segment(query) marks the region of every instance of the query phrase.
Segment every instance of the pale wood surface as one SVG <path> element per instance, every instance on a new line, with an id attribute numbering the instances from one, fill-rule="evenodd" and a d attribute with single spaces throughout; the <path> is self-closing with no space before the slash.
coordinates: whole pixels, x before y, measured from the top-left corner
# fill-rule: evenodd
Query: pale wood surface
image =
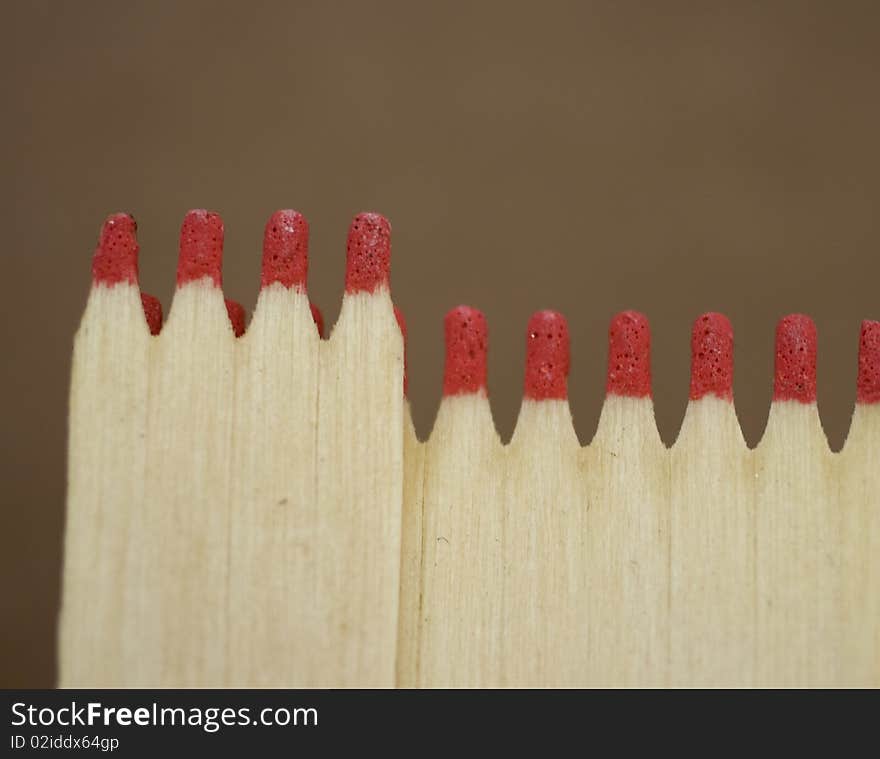
<path id="1" fill-rule="evenodd" d="M 323 620 L 316 618 L 316 571 L 322 555 L 317 548 L 321 514 L 316 490 L 318 369 L 320 339 L 309 309 L 308 295 L 274 284 L 262 290 L 248 330 L 236 343 L 236 386 L 229 538 L 229 644 L 227 654 L 227 683 L 234 687 L 280 687 L 300 680 L 310 667 L 311 653 L 320 642 Z"/>
<path id="2" fill-rule="evenodd" d="M 494 549 L 503 555 L 503 617 L 499 626 L 502 654 L 501 667 L 493 685 L 538 687 L 571 685 L 579 682 L 586 672 L 590 639 L 586 617 L 587 551 L 584 526 L 585 483 L 578 466 L 580 447 L 573 428 L 567 400 L 524 400 L 511 442 L 504 458 L 503 481 L 504 525 L 503 542 Z"/>
<path id="3" fill-rule="evenodd" d="M 709 395 L 689 403 L 678 439 L 670 452 L 671 482 L 670 507 L 670 683 L 676 686 L 748 686 L 754 683 L 755 626 L 755 530 L 753 453 L 746 446 L 731 402 Z"/>
<path id="4" fill-rule="evenodd" d="M 318 622 L 314 649 L 307 652 L 309 666 L 303 675 L 302 686 L 385 687 L 394 686 L 399 606 L 401 534 L 403 487 L 403 342 L 387 289 L 372 293 L 345 294 L 339 319 L 329 340 L 321 343 L 318 400 L 317 492 L 315 540 L 309 549 L 317 553 L 313 609 L 303 609 Z"/>
<path id="5" fill-rule="evenodd" d="M 134 515 L 127 586 L 128 596 L 121 628 L 128 648 L 125 685 L 168 687 L 225 686 L 228 631 L 229 517 L 231 484 L 236 467 L 231 455 L 234 423 L 235 341 L 221 290 L 207 278 L 183 285 L 177 290 L 160 338 L 153 341 L 150 361 L 146 475 L 143 482 L 143 505 Z"/>
<path id="6" fill-rule="evenodd" d="M 847 634 L 841 644 L 840 684 L 855 687 L 880 687 L 880 404 L 868 405 L 856 404 L 851 429 L 844 448 L 838 457 L 837 479 L 840 487 L 839 507 L 842 520 L 843 622 Z"/>
<path id="7" fill-rule="evenodd" d="M 565 401 L 525 401 L 511 444 L 500 444 L 487 400 L 479 395 L 445 398 L 429 441 L 417 441 L 402 393 L 402 341 L 388 293 L 347 295 L 331 340 L 318 341 L 304 295 L 272 286 L 263 292 L 247 334 L 234 340 L 220 290 L 205 281 L 181 287 L 160 337 L 149 337 L 136 286 L 94 287 L 76 338 L 71 386 L 68 512 L 59 643 L 62 686 L 379 686 L 880 685 L 880 406 L 857 405 L 850 436 L 842 453 L 830 453 L 814 405 L 776 402 L 757 450 L 746 450 L 731 403 L 708 397 L 689 405 L 678 442 L 668 451 L 657 436 L 650 399 L 608 397 L 592 444 L 579 447 Z"/>
<path id="8" fill-rule="evenodd" d="M 419 636 L 420 609 L 422 601 L 421 583 L 422 565 L 422 525 L 425 445 L 417 438 L 412 421 L 409 405 L 406 402 L 404 414 L 404 487 L 401 538 L 401 563 L 396 683 L 398 687 L 413 688 L 418 686 Z"/>
<path id="9" fill-rule="evenodd" d="M 75 339 L 70 397 L 68 487 L 61 616 L 59 626 L 59 681 L 62 686 L 105 687 L 127 682 L 126 642 L 121 627 L 126 602 L 133 590 L 128 584 L 127 567 L 133 516 L 144 508 L 147 435 L 147 405 L 150 339 L 137 286 L 131 285 L 93 286 Z"/>
<path id="10" fill-rule="evenodd" d="M 657 431 L 650 399 L 609 396 L 604 403 L 596 436 L 582 454 L 587 496 L 585 524 L 588 586 L 589 661 L 586 684 L 601 686 L 660 686 L 668 683 L 669 609 L 669 502 L 670 484 L 669 457 Z"/>
<path id="11" fill-rule="evenodd" d="M 773 402 L 765 432 L 755 452 L 756 568 L 756 684 L 764 686 L 828 686 L 836 684 L 842 619 L 841 584 L 840 507 L 830 452 L 815 405 L 791 401 Z"/>
<path id="12" fill-rule="evenodd" d="M 477 394 L 443 398 L 432 434 L 425 448 L 423 506 L 421 597 L 419 625 L 418 685 L 474 687 L 499 684 L 502 640 L 504 636 L 502 613 L 502 516 L 503 450 L 493 424 L 487 399 Z"/>

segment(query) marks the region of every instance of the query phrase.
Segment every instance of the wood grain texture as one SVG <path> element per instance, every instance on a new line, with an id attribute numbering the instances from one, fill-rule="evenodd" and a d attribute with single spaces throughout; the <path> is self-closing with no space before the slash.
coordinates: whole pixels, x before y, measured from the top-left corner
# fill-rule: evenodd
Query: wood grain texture
<path id="1" fill-rule="evenodd" d="M 588 685 L 601 686 L 660 686 L 668 684 L 669 615 L 669 506 L 670 480 L 669 457 L 656 429 L 651 399 L 607 396 L 595 437 L 583 453 L 588 505 L 585 527 L 589 585 L 588 595 L 589 645 Z"/>
<path id="2" fill-rule="evenodd" d="M 314 581 L 314 608 L 310 609 L 317 631 L 301 681 L 304 687 L 392 687 L 395 683 L 399 600 L 403 475 L 403 343 L 387 288 L 373 293 L 345 294 L 339 319 L 329 340 L 321 343 L 318 398 L 317 503 L 313 550 L 319 553 Z"/>
<path id="3" fill-rule="evenodd" d="M 846 633 L 840 644 L 841 659 L 838 684 L 849 687 L 880 687 L 880 404 L 857 404 L 845 447 L 837 457 L 837 479 L 840 489 L 839 507 L 842 520 L 842 541 L 843 602 L 842 619 Z"/>
<path id="4" fill-rule="evenodd" d="M 148 378 L 150 339 L 137 286 L 123 283 L 110 287 L 93 285 L 74 343 L 70 396 L 68 485 L 61 614 L 59 624 L 59 682 L 61 686 L 106 687 L 126 683 L 129 672 L 127 642 L 121 630 L 132 590 L 129 573 L 130 549 L 138 540 L 132 532 L 134 518 L 144 507 L 146 472 Z"/>
<path id="5" fill-rule="evenodd" d="M 670 684 L 681 686 L 751 686 L 754 682 L 755 624 L 755 544 L 754 473 L 753 453 L 746 448 L 732 402 L 709 395 L 689 403 L 678 439 L 670 452 L 671 482 L 670 505 Z"/>
<path id="6" fill-rule="evenodd" d="M 423 687 L 482 687 L 500 684 L 503 629 L 502 528 L 503 450 L 492 420 L 487 398 L 481 394 L 444 397 L 432 434 L 425 448 L 422 537 L 421 611 L 419 619 L 418 684 Z"/>
<path id="7" fill-rule="evenodd" d="M 755 452 L 756 568 L 756 684 L 761 686 L 824 687 L 837 684 L 842 622 L 841 585 L 840 507 L 831 454 L 820 422 L 816 406 L 795 401 L 773 401 L 764 435 Z"/>
<path id="8" fill-rule="evenodd" d="M 587 577 L 584 560 L 587 554 L 584 526 L 586 499 L 578 459 L 580 451 L 566 400 L 523 401 L 515 430 L 504 459 L 503 498 L 504 504 L 502 666 L 496 684 L 515 687 L 541 687 L 583 684 L 588 666 L 589 638 L 586 610 Z"/>
<path id="9" fill-rule="evenodd" d="M 144 502 L 134 518 L 122 636 L 131 648 L 126 658 L 125 686 L 216 687 L 225 685 L 228 638 L 229 525 L 230 494 L 233 475 L 232 442 L 234 430 L 235 341 L 221 290 L 207 278 L 178 287 L 160 338 L 153 342 L 149 380 L 146 475 L 143 481 Z"/>
<path id="10" fill-rule="evenodd" d="M 322 556 L 319 543 L 320 507 L 316 490 L 317 449 L 317 416 L 319 337 L 312 318 L 307 295 L 276 283 L 262 290 L 248 331 L 236 342 L 236 382 L 231 489 L 229 525 L 229 645 L 227 655 L 227 683 L 234 687 L 280 687 L 299 680 L 309 667 L 310 652 L 322 636 L 321 620 L 314 617 L 317 566 Z"/>
<path id="11" fill-rule="evenodd" d="M 418 440 L 413 425 L 408 401 L 404 413 L 404 479 L 401 539 L 401 561 L 396 683 L 399 688 L 417 688 L 419 665 L 419 624 L 422 600 L 421 587 L 422 561 L 422 522 L 424 479 L 424 444 Z"/>
<path id="12" fill-rule="evenodd" d="M 270 286 L 262 295 L 247 334 L 235 340 L 220 290 L 206 281 L 181 286 L 161 335 L 148 336 L 137 286 L 94 287 L 76 338 L 71 386 L 69 481 L 64 583 L 59 642 L 63 686 L 604 686 L 879 686 L 880 663 L 880 405 L 857 404 L 849 440 L 840 455 L 829 452 L 814 403 L 774 402 L 764 438 L 754 452 L 745 448 L 732 404 L 709 396 L 690 403 L 678 441 L 669 451 L 658 438 L 650 399 L 609 396 L 593 443 L 579 446 L 566 401 L 525 401 L 510 445 L 498 440 L 487 399 L 480 394 L 444 398 L 429 441 L 417 441 L 402 392 L 403 344 L 388 293 L 347 295 L 331 340 L 318 341 L 305 295 Z"/>

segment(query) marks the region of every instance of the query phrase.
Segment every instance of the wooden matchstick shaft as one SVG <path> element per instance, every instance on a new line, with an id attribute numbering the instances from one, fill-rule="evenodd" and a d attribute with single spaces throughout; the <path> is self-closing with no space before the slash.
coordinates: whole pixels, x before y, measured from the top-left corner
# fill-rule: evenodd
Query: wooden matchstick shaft
<path id="1" fill-rule="evenodd" d="M 745 686 L 754 685 L 755 623 L 755 570 L 754 457 L 744 441 L 733 404 L 733 332 L 728 320 L 719 314 L 706 314 L 695 321 L 692 339 L 692 377 L 690 399 L 678 438 L 670 452 L 671 491 L 670 496 L 670 685 L 696 687 L 716 685 Z"/>
<path id="2" fill-rule="evenodd" d="M 389 290 L 390 225 L 376 213 L 356 216 L 349 233 L 345 297 L 330 339 L 319 340 L 320 318 L 306 294 L 308 225 L 296 211 L 279 211 L 266 224 L 260 293 L 252 322 L 221 291 L 223 224 L 215 213 L 193 210 L 183 222 L 176 294 L 164 327 L 158 302 L 138 291 L 135 222 L 124 214 L 107 219 L 93 263 L 93 285 L 75 342 L 70 401 L 69 487 L 59 648 L 61 686 L 259 687 L 880 686 L 880 322 L 862 324 L 855 414 L 843 453 L 830 453 L 816 407 L 816 330 L 809 318 L 791 314 L 777 325 L 774 397 L 764 438 L 752 452 L 745 446 L 733 404 L 733 331 L 724 316 L 704 313 L 693 325 L 691 396 L 679 437 L 670 450 L 659 439 L 653 413 L 648 319 L 634 311 L 614 316 L 609 333 L 607 394 L 594 441 L 582 448 L 575 434 L 567 399 L 568 323 L 556 311 L 537 312 L 527 326 L 524 399 L 511 444 L 502 445 L 491 418 L 486 377 L 487 325 L 478 310 L 461 306 L 447 313 L 443 400 L 429 440 L 416 439 L 406 396 L 404 325 Z"/>
<path id="3" fill-rule="evenodd" d="M 403 472 L 403 343 L 388 289 L 389 226 L 384 218 L 365 213 L 354 220 L 348 242 L 347 288 L 339 319 L 328 341 L 321 344 L 318 398 L 316 483 L 318 522 L 313 541 L 303 548 L 317 556 L 311 605 L 299 610 L 313 619 L 314 648 L 303 653 L 311 659 L 302 685 L 324 687 L 390 687 L 395 685 L 399 607 Z"/>
<path id="4" fill-rule="evenodd" d="M 136 516 L 145 507 L 149 336 L 137 286 L 126 282 L 108 286 L 100 281 L 93 286 L 75 342 L 70 399 L 69 445 L 70 449 L 62 602 L 59 629 L 59 681 L 62 686 L 105 687 L 128 684 L 130 675 L 128 642 L 122 633 L 130 595 L 127 567 L 129 562 Z"/>

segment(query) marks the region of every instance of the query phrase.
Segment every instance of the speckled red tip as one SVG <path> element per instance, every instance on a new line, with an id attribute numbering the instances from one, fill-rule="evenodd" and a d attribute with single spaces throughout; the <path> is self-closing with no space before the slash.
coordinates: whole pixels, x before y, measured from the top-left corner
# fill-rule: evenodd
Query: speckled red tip
<path id="1" fill-rule="evenodd" d="M 137 225 L 133 217 L 125 213 L 118 213 L 107 217 L 102 226 L 98 245 L 94 254 L 92 264 L 93 283 L 98 284 L 111 285 L 122 282 L 136 284 L 138 280 L 138 256 L 139 248 L 136 236 Z"/>
<path id="2" fill-rule="evenodd" d="M 775 360 L 774 401 L 794 400 L 804 403 L 814 403 L 816 399 L 816 380 L 817 334 L 815 324 L 809 317 L 797 313 L 781 318 L 776 327 Z"/>
<path id="3" fill-rule="evenodd" d="M 265 225 L 262 261 L 261 286 L 265 287 L 279 281 L 284 287 L 305 291 L 307 282 L 309 226 L 307 222 L 300 212 L 292 210 L 279 210 L 272 215 Z"/>
<path id="4" fill-rule="evenodd" d="M 404 396 L 408 396 L 408 383 L 407 360 L 407 329 L 405 319 L 400 309 L 395 304 L 394 309 L 394 314 L 403 338 L 404 356 L 403 379 L 403 386 Z"/>
<path id="5" fill-rule="evenodd" d="M 528 324 L 526 351 L 526 364 L 524 394 L 526 398 L 536 400 L 567 399 L 567 378 L 570 366 L 570 350 L 568 325 L 565 318 L 558 312 L 546 310 L 533 314 Z"/>
<path id="6" fill-rule="evenodd" d="M 448 396 L 479 393 L 485 394 L 486 388 L 488 335 L 486 318 L 479 310 L 463 305 L 450 310 L 444 318 L 445 340 L 445 361 L 443 387 L 443 395 Z"/>
<path id="7" fill-rule="evenodd" d="M 354 218 L 349 230 L 347 244 L 347 257 L 345 289 L 347 293 L 372 292 L 381 287 L 387 287 L 389 280 L 391 227 L 387 219 L 378 213 L 361 213 Z"/>
<path id="8" fill-rule="evenodd" d="M 160 333 L 163 321 L 163 314 L 161 302 L 154 296 L 145 293 L 141 293 L 141 300 L 147 324 L 151 335 L 156 335 Z"/>
<path id="9" fill-rule="evenodd" d="M 710 394 L 726 400 L 733 400 L 733 331 L 729 318 L 719 313 L 710 312 L 702 315 L 695 320 L 692 331 L 691 347 L 692 351 L 690 391 L 690 400 L 697 400 Z"/>
<path id="10" fill-rule="evenodd" d="M 606 391 L 608 395 L 615 395 L 638 398 L 651 396 L 650 331 L 648 319 L 644 314 L 634 311 L 624 311 L 613 317 L 609 330 L 609 352 Z"/>
<path id="11" fill-rule="evenodd" d="M 222 258 L 224 234 L 224 225 L 218 213 L 199 209 L 188 212 L 183 222 L 180 235 L 180 246 L 177 273 L 177 286 L 208 277 L 219 287 L 222 283 Z"/>
<path id="12" fill-rule="evenodd" d="M 232 326 L 235 337 L 239 337 L 243 335 L 245 331 L 245 311 L 242 305 L 235 301 L 230 299 L 225 299 L 226 308 L 230 322 Z"/>
<path id="13" fill-rule="evenodd" d="M 857 402 L 867 404 L 880 403 L 880 322 L 867 320 L 862 322 L 860 336 L 858 363 Z"/>
<path id="14" fill-rule="evenodd" d="M 322 314 L 319 308 L 314 303 L 310 303 L 311 314 L 317 329 L 320 338 L 324 338 L 324 322 Z"/>

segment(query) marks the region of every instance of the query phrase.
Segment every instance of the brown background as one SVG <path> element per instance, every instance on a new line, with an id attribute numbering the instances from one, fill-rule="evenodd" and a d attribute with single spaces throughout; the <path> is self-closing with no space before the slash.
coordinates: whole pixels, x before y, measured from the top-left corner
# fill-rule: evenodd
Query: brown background
<path id="1" fill-rule="evenodd" d="M 771 393 L 773 325 L 786 312 L 803 311 L 816 318 L 820 337 L 819 388 L 822 419 L 835 449 L 843 443 L 854 400 L 859 320 L 880 317 L 880 52 L 877 3 L 500 3 L 496 4 L 236 3 L 21 2 L 4 4 L 0 34 L 3 268 L 3 475 L 0 685 L 45 687 L 53 683 L 64 494 L 65 420 L 71 340 L 88 292 L 90 256 L 104 215 L 130 209 L 140 222 L 142 288 L 171 303 L 179 223 L 188 207 L 216 208 L 227 222 L 225 290 L 251 310 L 257 295 L 262 226 L 277 207 L 304 211 L 312 226 L 311 293 L 332 325 L 339 310 L 348 219 L 360 209 L 381 210 L 394 223 L 393 290 L 409 321 L 411 394 L 418 431 L 427 435 L 440 397 L 443 313 L 461 301 L 484 309 L 491 325 L 490 391 L 499 429 L 509 439 L 519 404 L 526 318 L 536 308 L 557 307 L 569 317 L 573 344 L 571 399 L 578 433 L 586 443 L 595 429 L 603 392 L 607 321 L 616 310 L 638 307 L 652 319 L 657 419 L 664 440 L 674 441 L 687 399 L 690 322 L 704 309 L 728 313 L 737 335 L 736 403 L 750 445 L 761 437 Z"/>

